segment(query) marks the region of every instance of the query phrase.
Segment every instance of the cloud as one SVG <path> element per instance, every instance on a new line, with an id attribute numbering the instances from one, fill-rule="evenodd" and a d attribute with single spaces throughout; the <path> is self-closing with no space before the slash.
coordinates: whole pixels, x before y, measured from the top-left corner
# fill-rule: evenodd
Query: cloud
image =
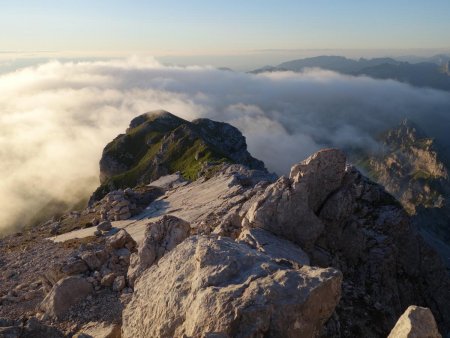
<path id="1" fill-rule="evenodd" d="M 0 202 L 2 209 L 0 216 L 0 228 L 24 223 L 49 200 L 55 198 L 70 203 L 90 193 L 97 184 L 98 164 L 103 146 L 119 133 L 123 132 L 132 118 L 147 111 L 158 109 L 164 109 L 187 119 L 202 117 L 228 122 L 241 129 L 247 139 L 250 151 L 254 156 L 264 160 L 268 168 L 279 173 L 286 173 L 291 165 L 323 146 L 351 147 L 357 145 L 376 147 L 376 133 L 408 116 L 420 121 L 427 128 L 441 127 L 440 131 L 444 136 L 449 123 L 450 93 L 415 88 L 393 81 L 374 80 L 364 77 L 350 77 L 315 69 L 300 74 L 289 72 L 257 75 L 218 70 L 211 67 L 165 67 L 153 59 L 131 59 L 90 62 L 64 62 L 52 61 L 38 66 L 21 69 L 0 76 Z"/>

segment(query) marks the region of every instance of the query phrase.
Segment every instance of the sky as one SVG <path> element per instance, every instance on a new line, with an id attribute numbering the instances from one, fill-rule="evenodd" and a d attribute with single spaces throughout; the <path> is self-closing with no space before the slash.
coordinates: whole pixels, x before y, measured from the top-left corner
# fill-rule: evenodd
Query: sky
<path id="1" fill-rule="evenodd" d="M 57 1 L 0 1 L 0 53 L 4 59 L 10 57 L 107 57 L 137 55 L 153 55 L 166 62 L 235 65 L 252 60 L 256 64 L 273 60 L 283 61 L 291 57 L 314 54 L 343 54 L 354 56 L 389 54 L 393 55 L 431 53 L 450 50 L 450 19 L 450 0 L 399 0 L 393 1 L 319 0 L 313 1 L 295 0 L 246 0 L 210 1 L 202 0 L 180 1 L 114 1 L 61 0 Z"/>

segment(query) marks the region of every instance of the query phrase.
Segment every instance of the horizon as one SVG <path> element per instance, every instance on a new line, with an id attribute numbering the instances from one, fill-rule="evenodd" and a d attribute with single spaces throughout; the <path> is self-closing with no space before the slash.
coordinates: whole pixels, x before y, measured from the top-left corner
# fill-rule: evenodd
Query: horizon
<path id="1" fill-rule="evenodd" d="M 141 57 L 153 56 L 162 63 L 184 65 L 207 65 L 243 70 L 281 63 L 290 60 L 320 55 L 339 55 L 351 58 L 396 57 L 418 56 L 425 57 L 437 54 L 450 54 L 450 43 L 446 35 L 450 28 L 450 23 L 447 17 L 450 12 L 450 2 L 442 0 L 435 0 L 425 3 L 418 0 L 410 1 L 363 3 L 352 0 L 341 1 L 337 3 L 327 0 L 312 3 L 304 1 L 259 2 L 253 1 L 242 3 L 231 1 L 221 4 L 198 0 L 183 4 L 173 2 L 137 1 L 131 5 L 116 1 L 91 3 L 84 0 L 75 3 L 43 1 L 36 4 L 28 0 L 20 3 L 1 1 L 0 27 L 5 33 L 0 38 L 0 64 L 17 60 L 53 59 L 122 58 L 134 55 Z"/>
<path id="2" fill-rule="evenodd" d="M 450 48 L 448 49 L 423 49 L 361 50 L 346 49 L 334 50 L 327 49 L 315 50 L 286 50 L 250 51 L 241 54 L 225 55 L 216 54 L 204 55 L 168 55 L 156 56 L 145 53 L 137 53 L 133 54 L 121 53 L 114 54 L 90 53 L 85 55 L 73 52 L 35 52 L 31 53 L 17 52 L 0 52 L 0 75 L 23 68 L 44 64 L 50 61 L 71 62 L 96 61 L 107 61 L 116 59 L 123 60 L 131 58 L 148 59 L 153 59 L 165 65 L 183 66 L 208 66 L 218 68 L 228 68 L 232 70 L 246 72 L 266 66 L 276 66 L 284 62 L 321 56 L 339 56 L 354 60 L 365 59 L 389 58 L 412 63 L 422 62 L 429 58 L 441 55 L 450 56 Z"/>

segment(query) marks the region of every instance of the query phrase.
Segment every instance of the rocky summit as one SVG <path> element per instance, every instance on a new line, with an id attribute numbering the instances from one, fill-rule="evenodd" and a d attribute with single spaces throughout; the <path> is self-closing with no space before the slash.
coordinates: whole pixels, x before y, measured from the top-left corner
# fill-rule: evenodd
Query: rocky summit
<path id="1" fill-rule="evenodd" d="M 264 169 L 264 163 L 251 156 L 247 150 L 246 140 L 239 130 L 228 124 L 202 118 L 189 122 L 165 111 L 154 111 L 139 116 L 132 120 L 125 134 L 119 135 L 105 147 L 100 162 L 100 179 L 101 185 L 94 194 L 92 200 L 97 200 L 105 195 L 109 191 L 141 184 L 146 184 L 163 176 L 179 172 L 187 179 L 196 179 L 207 166 L 220 163 L 235 163 L 242 164 L 251 169 Z"/>
<path id="2" fill-rule="evenodd" d="M 185 121 L 165 112 L 141 115 L 132 121 L 125 135 L 120 135 L 105 148 L 100 165 L 101 186 L 88 207 L 0 240 L 0 337 L 370 337 L 444 337 L 450 333 L 450 276 L 438 254 L 424 241 L 404 207 L 380 185 L 370 180 L 348 162 L 345 153 L 337 149 L 323 149 L 294 165 L 288 176 L 277 177 L 267 172 L 263 164 L 248 153 L 244 137 L 233 126 L 208 120 Z"/>

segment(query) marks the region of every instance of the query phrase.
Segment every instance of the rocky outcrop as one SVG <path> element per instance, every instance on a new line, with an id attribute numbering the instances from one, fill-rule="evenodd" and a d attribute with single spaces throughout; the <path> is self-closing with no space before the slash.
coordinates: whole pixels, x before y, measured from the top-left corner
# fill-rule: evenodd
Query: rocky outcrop
<path id="1" fill-rule="evenodd" d="M 322 223 L 316 214 L 328 196 L 341 186 L 345 171 L 346 159 L 344 154 L 336 149 L 327 149 L 316 153 L 299 164 L 292 167 L 289 179 L 282 177 L 274 184 L 267 188 L 262 196 L 255 202 L 246 216 L 244 222 L 244 226 L 263 228 L 275 234 L 280 235 L 295 242 L 305 249 L 311 247 L 324 228 Z"/>
<path id="2" fill-rule="evenodd" d="M 85 279 L 79 276 L 70 276 L 59 281 L 55 284 L 50 292 L 44 299 L 39 308 L 49 317 L 54 318 L 60 318 L 74 305 L 91 293 L 92 293 L 93 289 L 92 285 Z"/>
<path id="3" fill-rule="evenodd" d="M 430 309 L 416 306 L 410 306 L 400 318 L 390 333 L 388 338 L 440 338 L 442 337 L 439 332 L 435 321 Z"/>
<path id="4" fill-rule="evenodd" d="M 93 199 L 99 200 L 109 191 L 151 182 L 162 176 L 180 171 L 185 178 L 195 180 L 204 166 L 213 163 L 237 163 L 245 165 L 250 168 L 264 170 L 264 163 L 254 158 L 248 153 L 245 138 L 238 129 L 228 124 L 207 119 L 200 119 L 189 122 L 164 111 L 157 111 L 144 114 L 132 120 L 126 134 L 122 134 L 117 137 L 105 147 L 100 163 L 100 180 L 102 185 L 94 194 Z"/>
<path id="5" fill-rule="evenodd" d="M 448 200 L 450 193 L 450 183 L 448 171 L 448 166 L 441 155 L 446 151 L 440 152 L 439 146 L 434 139 L 429 137 L 416 125 L 412 121 L 404 120 L 400 125 L 385 132 L 379 139 L 383 146 L 378 151 L 365 157 L 357 156 L 359 163 L 372 179 L 384 186 L 386 190 L 398 199 L 409 214 L 414 216 L 417 225 L 436 234 L 442 240 L 450 244 L 450 235 L 448 231 L 448 225 L 450 221 L 450 204 Z"/>
<path id="6" fill-rule="evenodd" d="M 332 313 L 339 299 L 340 294 L 341 274 L 333 269 L 320 269 L 298 265 L 285 259 L 275 259 L 244 244 L 239 244 L 228 238 L 216 239 L 204 236 L 195 236 L 187 239 L 162 258 L 157 265 L 152 266 L 137 280 L 133 297 L 123 314 L 122 337 L 251 337 L 262 336 L 285 337 L 315 337 L 322 325 Z"/>
<path id="7" fill-rule="evenodd" d="M 168 252 L 172 250 L 180 243 L 190 235 L 190 224 L 176 217 L 164 215 L 158 222 L 148 224 L 145 232 L 144 239 L 139 246 L 138 251 L 131 256 L 130 265 L 128 272 L 128 280 L 131 286 L 134 285 L 134 281 L 138 278 L 141 273 L 155 263 Z"/>
<path id="8" fill-rule="evenodd" d="M 450 287 L 450 278 L 442 262 L 435 252 L 422 240 L 412 226 L 409 217 L 396 201 L 379 186 L 368 180 L 352 167 L 348 167 L 342 187 L 326 201 L 318 215 L 325 226 L 324 230 L 317 240 L 313 250 L 310 254 L 311 264 L 321 266 L 334 266 L 344 273 L 343 294 L 342 299 L 336 311 L 337 318 L 330 321 L 325 336 L 354 335 L 368 337 L 386 336 L 404 309 L 411 304 L 423 304 L 430 307 L 444 331 L 449 329 L 449 309 L 450 296 L 447 291 Z"/>
<path id="9" fill-rule="evenodd" d="M 438 256 L 424 243 L 412 226 L 410 220 L 398 202 L 381 187 L 367 179 L 351 166 L 346 167 L 340 152 L 335 150 L 326 150 L 312 156 L 313 161 L 307 161 L 293 167 L 289 178 L 282 177 L 275 183 L 268 186 L 249 209 L 243 221 L 244 227 L 262 228 L 297 243 L 309 255 L 312 266 L 335 267 L 344 273 L 343 296 L 334 316 L 328 323 L 323 335 L 327 337 L 352 336 L 377 337 L 386 336 L 403 309 L 410 304 L 427 304 L 436 315 L 438 323 L 447 331 L 449 327 L 450 296 L 446 291 L 450 286 L 449 275 Z"/>

